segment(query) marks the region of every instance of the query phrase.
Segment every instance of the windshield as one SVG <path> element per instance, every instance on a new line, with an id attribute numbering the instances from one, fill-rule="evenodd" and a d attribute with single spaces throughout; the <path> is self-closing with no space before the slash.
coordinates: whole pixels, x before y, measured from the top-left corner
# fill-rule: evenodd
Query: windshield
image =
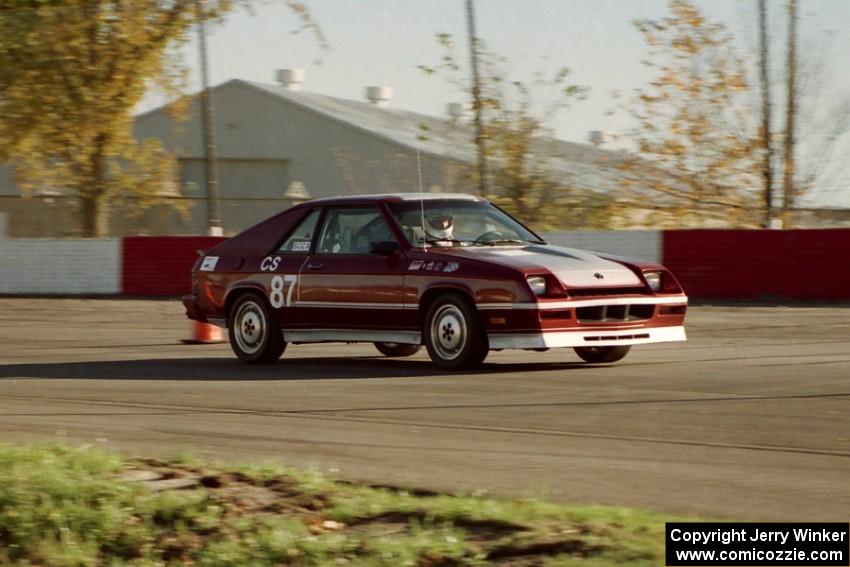
<path id="1" fill-rule="evenodd" d="M 422 201 L 409 201 L 388 204 L 391 214 L 402 229 L 408 241 L 415 246 L 431 245 L 448 246 L 500 246 L 542 242 L 538 237 L 507 214 L 487 201 L 470 201 L 455 199 L 427 199 Z"/>

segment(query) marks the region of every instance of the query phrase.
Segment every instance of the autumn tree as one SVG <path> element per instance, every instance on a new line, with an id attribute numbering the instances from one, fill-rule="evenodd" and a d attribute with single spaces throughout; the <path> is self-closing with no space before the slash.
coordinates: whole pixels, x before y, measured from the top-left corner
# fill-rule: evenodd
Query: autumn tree
<path id="1" fill-rule="evenodd" d="M 657 211 L 648 218 L 654 223 L 699 225 L 707 223 L 748 226 L 757 225 L 764 216 L 761 192 L 758 127 L 749 103 L 750 95 L 744 64 L 737 53 L 731 36 L 722 24 L 708 20 L 690 0 L 670 0 L 670 15 L 659 20 L 640 20 L 635 23 L 650 49 L 646 64 L 655 74 L 648 87 L 639 89 L 628 110 L 637 123 L 630 135 L 639 153 L 624 164 L 633 183 L 620 202 L 623 207 Z"/>
<path id="2" fill-rule="evenodd" d="M 130 200 L 135 211 L 161 201 L 161 196 L 175 191 L 176 161 L 155 141 L 136 142 L 132 135 L 132 112 L 152 83 L 173 95 L 182 88 L 186 72 L 174 49 L 186 40 L 189 29 L 198 22 L 221 18 L 239 0 L 0 0 L 0 161 L 14 164 L 18 183 L 24 191 L 47 187 L 65 191 L 78 199 L 81 231 L 84 236 L 104 236 L 108 232 L 108 207 L 117 201 Z M 313 25 L 303 4 L 296 0 L 285 1 L 306 26 Z"/>
<path id="3" fill-rule="evenodd" d="M 783 216 L 785 229 L 793 226 L 792 209 L 798 206 L 800 198 L 809 195 L 817 195 L 823 200 L 847 191 L 846 174 L 846 161 L 847 145 L 850 140 L 850 96 L 836 87 L 836 75 L 843 70 L 841 58 L 835 56 L 834 43 L 837 37 L 831 33 L 803 34 L 806 22 L 797 12 L 803 8 L 811 10 L 810 2 L 799 7 L 797 2 L 789 1 L 783 10 L 787 25 L 784 68 L 785 117 L 782 131 L 783 207 L 788 209 Z"/>
<path id="4" fill-rule="evenodd" d="M 568 217 L 564 211 L 574 212 L 586 202 L 593 201 L 591 210 L 604 212 L 604 198 L 564 185 L 552 163 L 558 156 L 559 146 L 549 125 L 558 115 L 586 96 L 589 88 L 572 83 L 570 70 L 563 66 L 550 75 L 537 72 L 528 80 L 511 79 L 506 71 L 508 61 L 488 49 L 482 40 L 477 39 L 482 130 L 492 199 L 511 213 L 539 227 L 558 228 L 569 222 L 593 223 L 591 219 L 580 220 L 577 216 Z M 456 54 L 453 36 L 439 33 L 437 39 L 443 52 L 438 64 L 418 66 L 427 75 L 440 76 L 471 100 L 474 86 L 467 71 Z M 471 168 L 469 172 L 469 185 L 479 186 L 478 171 Z M 473 143 L 475 133 L 469 128 L 470 136 L 461 143 Z"/>
<path id="5" fill-rule="evenodd" d="M 783 5 L 777 4 L 780 21 L 786 30 L 773 30 L 784 50 L 774 49 L 777 55 L 773 66 L 765 65 L 761 70 L 762 75 L 776 84 L 775 95 L 784 107 L 778 119 L 772 122 L 773 159 L 777 171 L 781 171 L 781 185 L 777 179 L 773 206 L 780 211 L 784 228 L 792 228 L 795 218 L 793 212 L 799 206 L 801 197 L 817 195 L 822 201 L 846 190 L 846 161 L 845 156 L 850 135 L 850 97 L 835 87 L 837 73 L 842 70 L 840 57 L 835 56 L 834 43 L 837 35 L 833 33 L 804 34 L 807 19 L 817 7 L 812 3 L 804 4 L 806 17 L 799 15 L 802 7 L 796 0 L 789 0 Z M 762 23 L 761 4 L 766 0 L 759 0 L 759 33 L 769 35 L 771 30 Z M 769 36 L 762 44 L 771 44 Z M 773 78 L 766 76 L 772 70 Z"/>

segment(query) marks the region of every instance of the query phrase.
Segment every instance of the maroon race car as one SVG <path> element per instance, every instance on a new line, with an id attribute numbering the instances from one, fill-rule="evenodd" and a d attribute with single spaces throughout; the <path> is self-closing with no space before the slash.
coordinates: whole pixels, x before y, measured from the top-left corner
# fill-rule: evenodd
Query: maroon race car
<path id="1" fill-rule="evenodd" d="M 346 342 L 372 342 L 383 355 L 412 356 L 424 344 L 433 362 L 446 369 L 471 368 L 482 362 L 489 350 L 570 347 L 586 362 L 611 363 L 624 357 L 632 345 L 685 340 L 686 297 L 673 275 L 662 266 L 553 246 L 487 200 L 467 195 L 429 194 L 397 194 L 320 199 L 295 206 L 206 251 L 193 268 L 193 293 L 182 298 L 189 318 L 227 327 L 232 348 L 240 359 L 249 363 L 269 363 L 279 359 L 287 343 Z"/>

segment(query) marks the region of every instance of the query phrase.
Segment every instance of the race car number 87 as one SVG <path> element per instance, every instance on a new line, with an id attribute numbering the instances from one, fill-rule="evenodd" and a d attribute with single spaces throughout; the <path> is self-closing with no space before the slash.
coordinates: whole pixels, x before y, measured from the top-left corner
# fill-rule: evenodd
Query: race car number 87
<path id="1" fill-rule="evenodd" d="M 284 306 L 288 307 L 292 305 L 292 295 L 296 285 L 298 276 L 294 274 L 280 276 L 274 276 L 271 281 L 271 285 L 269 293 L 269 300 L 272 307 L 276 309 Z M 286 282 L 290 284 L 284 297 L 284 286 Z"/>

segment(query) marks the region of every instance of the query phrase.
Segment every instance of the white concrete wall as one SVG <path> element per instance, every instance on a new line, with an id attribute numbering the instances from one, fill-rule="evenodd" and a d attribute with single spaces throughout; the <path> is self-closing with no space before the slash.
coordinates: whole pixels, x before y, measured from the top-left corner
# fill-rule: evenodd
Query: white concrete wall
<path id="1" fill-rule="evenodd" d="M 644 261 L 662 263 L 663 247 L 662 249 L 663 232 L 652 230 L 634 230 L 632 231 L 585 231 L 549 232 L 541 235 L 550 243 L 556 245 L 606 253 Z"/>
<path id="2" fill-rule="evenodd" d="M 15 294 L 117 294 L 121 292 L 121 239 L 86 240 L 44 239 L 12 239 L 0 241 L 0 293 Z"/>

